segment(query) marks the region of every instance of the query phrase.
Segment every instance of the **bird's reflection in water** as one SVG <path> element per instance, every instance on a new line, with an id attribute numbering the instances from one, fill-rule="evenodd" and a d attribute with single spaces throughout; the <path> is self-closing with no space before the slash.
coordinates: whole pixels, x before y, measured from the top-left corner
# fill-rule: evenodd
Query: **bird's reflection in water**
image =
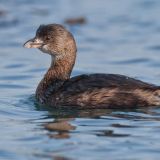
<path id="1" fill-rule="evenodd" d="M 146 108 L 142 109 L 129 109 L 121 110 L 105 109 L 75 110 L 58 110 L 48 109 L 49 113 L 48 118 L 54 118 L 54 121 L 46 124 L 44 125 L 45 129 L 49 131 L 49 134 L 48 134 L 50 138 L 61 139 L 65 139 L 70 138 L 70 134 L 76 132 L 74 131 L 78 132 L 76 126 L 72 124 L 75 120 L 76 118 L 85 119 L 93 119 L 100 123 L 99 120 L 105 119 L 106 123 L 105 128 L 101 129 L 99 128 L 93 131 L 94 132 L 90 131 L 92 135 L 93 134 L 97 136 L 112 137 L 124 137 L 131 136 L 130 134 L 126 133 L 117 133 L 117 131 L 115 131 L 115 128 L 135 128 L 139 126 L 133 125 L 129 123 L 126 124 L 121 121 L 122 119 L 128 121 L 128 120 L 139 121 L 154 120 L 159 121 L 160 119 L 153 116 L 154 114 L 154 110 L 150 108 Z M 96 126 L 95 121 L 94 121 L 92 125 L 92 126 Z M 88 123 L 85 125 L 89 127 Z"/>
<path id="2" fill-rule="evenodd" d="M 95 109 L 91 110 L 51 110 L 49 111 L 50 115 L 49 117 L 51 118 L 51 115 L 54 119 L 55 118 L 53 122 L 48 123 L 44 125 L 44 128 L 51 132 L 48 134 L 50 138 L 61 139 L 71 138 L 70 137 L 70 133 L 75 130 L 76 130 L 76 126 L 75 126 L 70 123 L 75 120 L 77 118 L 100 118 L 100 116 L 108 114 L 112 111 L 108 110 L 98 109 Z"/>
<path id="3" fill-rule="evenodd" d="M 44 126 L 45 129 L 49 131 L 48 137 L 49 136 L 50 138 L 61 139 L 65 139 L 70 138 L 70 134 L 71 132 L 76 130 L 76 126 L 75 126 L 71 123 L 77 118 L 84 118 L 82 119 L 88 118 L 97 119 L 102 119 L 103 116 L 108 116 L 108 119 L 110 119 L 113 117 L 110 117 L 113 111 L 114 110 L 104 109 L 94 109 L 92 110 L 71 110 L 73 111 L 67 110 L 50 110 L 49 113 L 49 117 L 50 119 L 52 115 L 53 118 L 55 118 L 53 122 L 46 123 Z M 97 130 L 97 132 L 94 132 L 94 135 L 98 136 L 102 136 L 115 137 L 130 136 L 126 134 L 115 134 L 113 130 L 107 130 L 107 127 L 106 130 Z"/>
<path id="4" fill-rule="evenodd" d="M 61 139 L 70 138 L 69 132 L 76 129 L 76 127 L 70 124 L 70 121 L 74 119 L 71 118 L 66 118 L 62 119 L 57 119 L 53 122 L 45 124 L 45 129 L 50 130 L 48 131 L 52 131 L 49 135 L 50 139 L 51 138 Z"/>

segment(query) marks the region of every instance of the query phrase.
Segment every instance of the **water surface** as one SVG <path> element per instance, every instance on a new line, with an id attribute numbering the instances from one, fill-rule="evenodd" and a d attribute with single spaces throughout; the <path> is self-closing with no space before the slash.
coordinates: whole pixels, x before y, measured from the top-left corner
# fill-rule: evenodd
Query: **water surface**
<path id="1" fill-rule="evenodd" d="M 106 159 L 115 160 L 159 160 L 160 152 L 160 107 L 129 110 L 56 110 L 49 108 L 43 108 L 35 104 L 34 93 L 37 85 L 50 63 L 50 57 L 37 50 L 33 49 L 28 50 L 22 47 L 23 43 L 30 38 L 34 36 L 35 31 L 40 24 L 55 23 L 59 23 L 64 24 L 65 18 L 84 16 L 87 20 L 86 25 L 73 25 L 75 26 L 64 25 L 74 34 L 78 47 L 78 53 L 77 60 L 72 76 L 85 73 L 96 73 L 94 72 L 124 74 L 148 82 L 160 85 L 160 20 L 159 16 L 160 6 L 160 0 L 111 0 L 83 0 L 79 1 L 71 0 L 47 0 L 43 1 L 31 0 L 1 0 L 0 5 L 0 88 L 0 124 L 1 128 L 0 137 L 0 159 L 5 160 L 62 160 L 102 160 Z"/>

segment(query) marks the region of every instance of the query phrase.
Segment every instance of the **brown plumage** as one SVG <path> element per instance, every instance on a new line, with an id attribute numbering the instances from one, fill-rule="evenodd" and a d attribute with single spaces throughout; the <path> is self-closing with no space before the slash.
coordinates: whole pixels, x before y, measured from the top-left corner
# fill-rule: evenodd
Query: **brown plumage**
<path id="1" fill-rule="evenodd" d="M 38 48 L 43 52 L 47 53 L 52 56 L 52 60 L 51 65 L 44 77 L 39 84 L 36 91 L 36 97 L 39 103 L 55 107 L 96 108 L 119 108 L 130 107 L 153 106 L 160 105 L 160 87 L 150 84 L 131 78 L 122 75 L 110 74 L 100 74 L 82 75 L 71 78 L 70 79 L 70 75 L 74 65 L 76 56 L 76 44 L 74 39 L 71 33 L 66 30 L 63 26 L 56 24 L 51 24 L 47 25 L 41 25 L 38 29 L 34 38 L 26 42 L 24 45 L 27 48 Z"/>

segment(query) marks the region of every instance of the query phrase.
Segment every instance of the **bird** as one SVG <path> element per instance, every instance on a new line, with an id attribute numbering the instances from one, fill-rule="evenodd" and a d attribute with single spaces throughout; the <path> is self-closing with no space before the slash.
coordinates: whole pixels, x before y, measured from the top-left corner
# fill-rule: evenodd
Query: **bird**
<path id="1" fill-rule="evenodd" d="M 84 74 L 73 77 L 71 75 L 76 59 L 77 49 L 75 40 L 73 36 L 63 25 L 57 24 L 48 24 L 44 25 L 40 25 L 36 32 L 35 37 L 31 39 L 24 43 L 24 48 L 36 48 L 45 53 L 51 56 L 51 65 L 38 85 L 35 95 L 37 102 L 41 105 L 48 106 L 56 108 L 71 108 L 90 109 L 97 108 L 95 109 L 106 108 L 132 108 L 152 106 L 156 106 L 160 105 L 160 87 L 156 85 L 147 83 L 130 77 L 118 74 L 92 73 L 94 74 Z"/>

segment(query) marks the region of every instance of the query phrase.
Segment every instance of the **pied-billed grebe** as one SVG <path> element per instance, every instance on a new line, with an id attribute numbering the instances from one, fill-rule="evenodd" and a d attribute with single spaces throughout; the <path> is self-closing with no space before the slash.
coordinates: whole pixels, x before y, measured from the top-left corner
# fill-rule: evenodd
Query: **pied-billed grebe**
<path id="1" fill-rule="evenodd" d="M 160 87 L 150 84 L 131 78 L 122 75 L 112 74 L 98 74 L 82 75 L 70 78 L 71 72 L 75 62 L 76 54 L 76 44 L 72 34 L 68 31 L 62 26 L 58 24 L 50 24 L 48 25 L 41 25 L 36 32 L 36 36 L 25 43 L 23 47 L 30 48 L 37 48 L 44 52 L 50 54 L 52 59 L 51 65 L 44 77 L 39 84 L 36 91 L 36 97 L 39 102 L 43 104 L 55 107 L 68 107 L 68 106 L 84 108 L 113 108 L 118 107 L 122 108 L 126 107 L 149 106 L 153 106 L 160 105 Z"/>

